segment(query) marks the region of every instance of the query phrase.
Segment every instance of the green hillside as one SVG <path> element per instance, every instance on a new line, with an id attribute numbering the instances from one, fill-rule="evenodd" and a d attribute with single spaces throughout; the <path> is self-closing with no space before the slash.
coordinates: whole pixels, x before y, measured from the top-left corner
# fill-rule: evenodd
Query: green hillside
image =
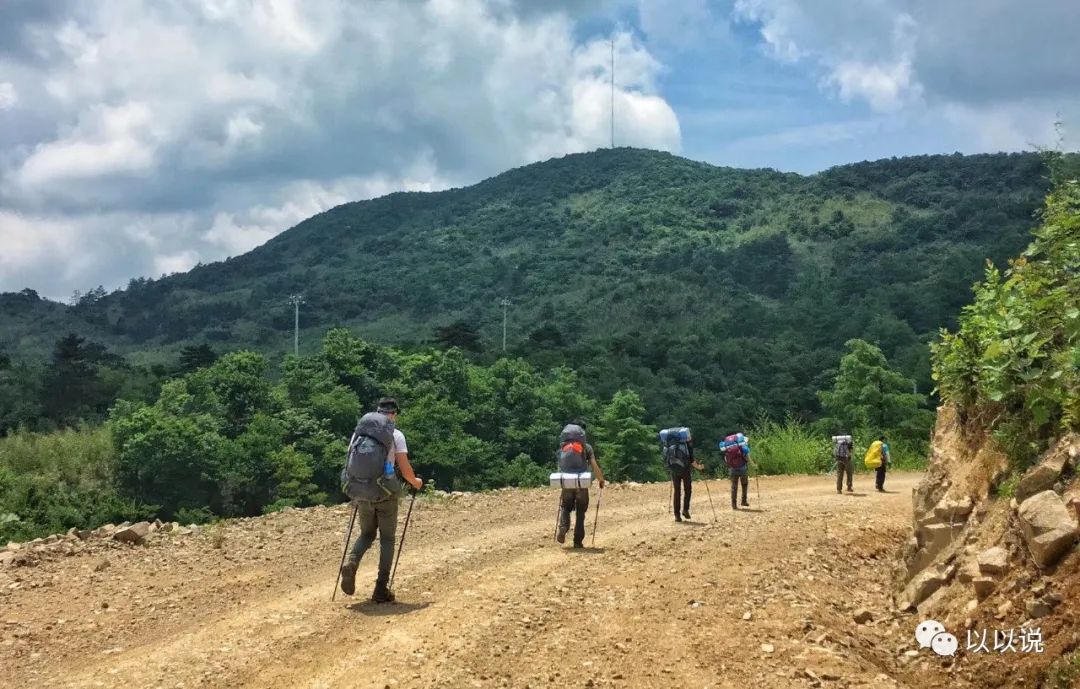
<path id="1" fill-rule="evenodd" d="M 894 366 L 917 380 L 922 393 L 930 389 L 928 345 L 940 326 L 952 326 L 987 258 L 999 263 L 1025 246 L 1033 215 L 1048 187 L 1036 155 L 928 156 L 855 164 L 811 176 L 720 168 L 653 151 L 618 149 L 568 156 L 510 171 L 470 187 L 435 193 L 404 193 L 343 205 L 309 219 L 247 254 L 159 280 L 134 279 L 127 289 L 67 308 L 37 299 L 32 293 L 0 295 L 0 349 L 14 360 L 45 359 L 56 339 L 71 330 L 143 364 L 174 364 L 182 346 L 208 342 L 217 352 L 249 347 L 276 356 L 290 348 L 293 314 L 287 295 L 303 293 L 302 350 L 315 351 L 325 330 L 342 324 L 370 341 L 411 346 L 431 341 L 437 328 L 463 321 L 479 331 L 482 361 L 494 360 L 502 346 L 501 298 L 510 297 L 509 351 L 542 367 L 565 364 L 576 369 L 593 394 L 605 398 L 627 385 L 640 391 L 651 419 L 721 429 L 744 423 L 759 413 L 812 417 L 819 412 L 815 392 L 829 387 L 846 340 L 857 337 L 878 343 Z"/>

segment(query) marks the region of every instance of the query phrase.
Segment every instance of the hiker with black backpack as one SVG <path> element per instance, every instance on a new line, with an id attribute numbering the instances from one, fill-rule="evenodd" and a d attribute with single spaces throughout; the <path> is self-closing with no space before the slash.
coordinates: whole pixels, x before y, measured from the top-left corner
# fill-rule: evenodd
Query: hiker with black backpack
<path id="1" fill-rule="evenodd" d="M 360 534 L 340 570 L 340 586 L 343 593 L 353 595 L 355 588 L 355 576 L 360 560 L 378 536 L 380 551 L 377 580 L 371 600 L 377 603 L 394 602 L 394 595 L 388 586 L 394 554 L 399 499 L 403 488 L 395 470 L 396 468 L 415 492 L 424 487 L 421 479 L 415 475 L 409 460 L 406 438 L 395 424 L 399 408 L 394 398 L 384 398 L 379 401 L 376 411 L 365 414 L 361 417 L 350 440 L 346 465 L 342 472 L 343 490 L 354 504 L 354 516 L 359 522 Z"/>
<path id="2" fill-rule="evenodd" d="M 559 437 L 558 466 L 561 473 L 579 476 L 591 470 L 593 478 L 598 479 L 601 491 L 606 485 L 602 471 L 596 460 L 593 448 L 587 441 L 586 424 L 582 421 L 574 421 L 564 427 Z M 562 488 L 560 495 L 560 506 L 556 537 L 557 543 L 565 543 L 565 537 L 570 528 L 570 511 L 576 511 L 573 538 L 573 548 L 583 548 L 585 533 L 585 515 L 589 505 L 589 486 L 581 487 L 580 483 L 575 482 L 575 487 Z"/>
<path id="3" fill-rule="evenodd" d="M 665 466 L 670 473 L 673 486 L 673 508 L 675 522 L 691 519 L 690 508 L 692 489 L 692 468 L 703 472 L 704 466 L 694 460 L 692 436 L 688 427 L 676 427 L 662 430 L 659 434 L 662 456 Z"/>
<path id="4" fill-rule="evenodd" d="M 742 487 L 742 507 L 749 507 L 748 498 L 749 441 L 742 433 L 729 434 L 719 446 L 723 452 L 731 481 L 731 505 L 733 510 L 737 510 L 739 506 L 737 500 L 739 483 Z"/>
<path id="5" fill-rule="evenodd" d="M 848 493 L 853 493 L 853 472 L 854 468 L 853 453 L 853 440 L 851 435 L 838 435 L 832 437 L 834 445 L 833 451 L 837 469 L 836 490 L 837 494 L 841 494 L 845 475 Z"/>

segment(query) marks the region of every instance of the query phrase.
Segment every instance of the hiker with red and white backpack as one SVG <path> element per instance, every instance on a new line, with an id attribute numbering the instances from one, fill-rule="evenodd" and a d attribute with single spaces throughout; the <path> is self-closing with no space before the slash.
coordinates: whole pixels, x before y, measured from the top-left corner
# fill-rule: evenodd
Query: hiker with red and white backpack
<path id="1" fill-rule="evenodd" d="M 734 433 L 727 436 L 719 445 L 723 453 L 731 481 L 731 503 L 732 509 L 737 510 L 739 506 L 737 499 L 738 495 L 738 487 L 741 482 L 742 489 L 742 507 L 749 507 L 748 496 L 748 478 L 750 447 L 748 440 L 743 433 Z"/>
<path id="2" fill-rule="evenodd" d="M 584 547 L 585 527 L 585 514 L 589 505 L 589 484 L 593 478 L 598 479 L 601 495 L 606 483 L 592 447 L 587 441 L 585 422 L 579 420 L 566 425 L 560 435 L 557 458 L 560 476 L 588 477 L 584 487 L 575 481 L 574 487 L 563 487 L 560 496 L 560 505 L 555 538 L 560 545 L 565 542 L 566 535 L 570 528 L 570 512 L 576 513 L 573 534 L 573 548 L 580 549 Z"/>

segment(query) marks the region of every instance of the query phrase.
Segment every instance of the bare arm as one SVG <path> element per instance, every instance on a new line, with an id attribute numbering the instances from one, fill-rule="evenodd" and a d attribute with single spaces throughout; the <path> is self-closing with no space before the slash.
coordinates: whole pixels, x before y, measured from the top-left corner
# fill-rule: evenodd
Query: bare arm
<path id="1" fill-rule="evenodd" d="M 602 471 L 595 458 L 595 454 L 591 454 L 589 459 L 594 476 L 598 478 L 601 490 L 606 484 Z"/>
<path id="2" fill-rule="evenodd" d="M 400 470 L 405 480 L 417 490 L 421 489 L 423 484 L 419 477 L 416 476 L 409 460 L 408 453 L 395 453 L 396 463 Z"/>

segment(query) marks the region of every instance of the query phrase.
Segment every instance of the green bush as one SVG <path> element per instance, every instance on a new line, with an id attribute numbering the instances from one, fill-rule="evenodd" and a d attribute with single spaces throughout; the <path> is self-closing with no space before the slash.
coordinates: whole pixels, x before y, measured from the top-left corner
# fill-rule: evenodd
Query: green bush
<path id="1" fill-rule="evenodd" d="M 108 428 L 100 427 L 95 429 L 62 430 L 47 434 L 20 431 L 0 440 L 0 541 L 28 539 L 64 531 L 71 527 L 92 528 L 106 522 L 135 521 L 153 516 L 154 508 L 133 500 L 119 497 L 115 488 L 116 454 Z"/>
<path id="2" fill-rule="evenodd" d="M 1060 180 L 1048 196 L 1032 242 L 1004 273 L 989 264 L 983 282 L 975 287 L 975 301 L 963 309 L 957 332 L 941 331 L 940 339 L 932 348 L 933 375 L 942 398 L 957 405 L 965 415 L 981 418 L 1004 446 L 1015 469 L 1023 470 L 1053 437 L 1063 432 L 1080 430 L 1080 273 L 1076 268 L 1080 263 L 1080 183 Z"/>
<path id="3" fill-rule="evenodd" d="M 834 466 L 830 438 L 813 432 L 809 426 L 790 418 L 780 423 L 762 417 L 747 433 L 751 448 L 751 470 L 764 474 L 818 474 L 829 470 Z"/>

